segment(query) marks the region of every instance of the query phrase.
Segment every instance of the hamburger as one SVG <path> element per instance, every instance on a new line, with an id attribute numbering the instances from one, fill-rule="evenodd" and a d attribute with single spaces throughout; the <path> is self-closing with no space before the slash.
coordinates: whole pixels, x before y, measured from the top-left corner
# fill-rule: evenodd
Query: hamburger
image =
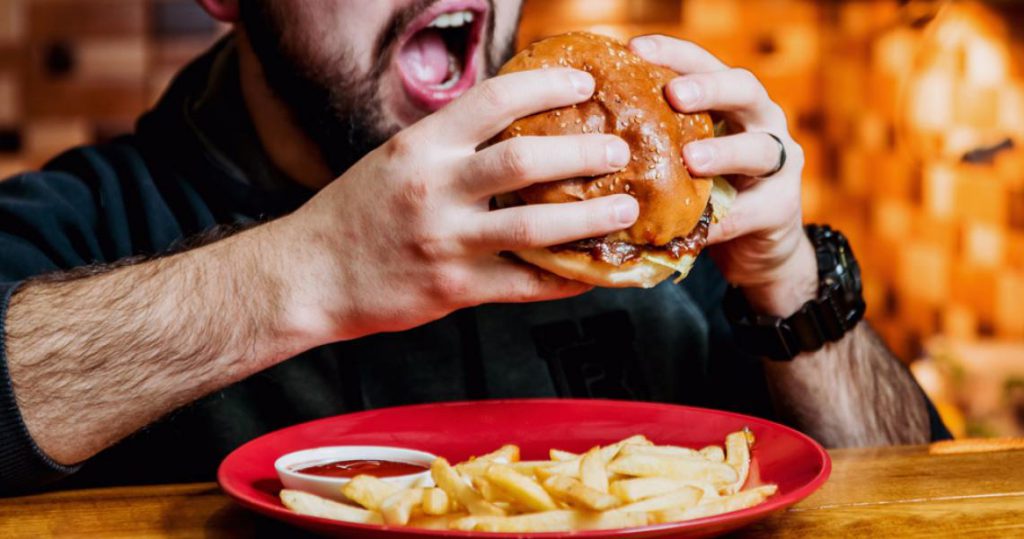
<path id="1" fill-rule="evenodd" d="M 496 137 L 495 143 L 519 136 L 539 136 L 596 133 L 614 134 L 625 140 L 631 149 L 631 160 L 625 168 L 611 174 L 536 184 L 495 199 L 497 207 L 531 204 L 574 202 L 625 192 L 639 202 L 640 214 L 634 225 L 620 232 L 550 247 L 515 252 L 520 259 L 563 277 L 602 287 L 653 287 L 674 273 L 684 279 L 706 243 L 709 223 L 721 217 L 736 193 L 724 179 L 691 178 L 683 160 L 682 149 L 688 142 L 713 137 L 716 127 L 707 113 L 687 114 L 676 112 L 664 98 L 665 85 L 678 74 L 643 60 L 622 43 L 611 38 L 583 32 L 572 32 L 535 42 L 509 60 L 498 74 L 552 67 L 571 67 L 589 72 L 596 80 L 592 99 L 573 106 L 550 110 L 517 120 Z"/>

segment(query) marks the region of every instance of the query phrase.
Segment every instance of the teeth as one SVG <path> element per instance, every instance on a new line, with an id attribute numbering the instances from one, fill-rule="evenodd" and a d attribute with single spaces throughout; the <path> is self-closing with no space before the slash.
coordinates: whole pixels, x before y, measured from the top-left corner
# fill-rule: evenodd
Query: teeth
<path id="1" fill-rule="evenodd" d="M 466 10 L 442 14 L 435 18 L 427 27 L 440 28 L 447 28 L 451 27 L 456 28 L 460 27 L 473 21 L 474 17 L 473 13 L 468 10 Z"/>

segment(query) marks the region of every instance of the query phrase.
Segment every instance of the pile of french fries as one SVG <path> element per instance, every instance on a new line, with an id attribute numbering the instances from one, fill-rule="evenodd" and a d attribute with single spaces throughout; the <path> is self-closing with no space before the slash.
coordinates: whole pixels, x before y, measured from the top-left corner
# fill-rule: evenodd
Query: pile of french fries
<path id="1" fill-rule="evenodd" d="M 437 458 L 430 469 L 435 488 L 404 488 L 368 475 L 355 476 L 341 491 L 353 504 L 341 503 L 296 490 L 282 490 L 280 496 L 284 505 L 297 513 L 357 523 L 482 532 L 511 532 L 516 533 L 613 529 L 683 521 L 730 512 L 757 505 L 776 492 L 776 485 L 764 485 L 744 490 L 750 466 L 753 434 L 747 429 L 727 435 L 724 448 L 713 444 L 700 450 L 670 445 L 656 445 L 640 434 L 607 446 L 598 446 L 580 455 L 552 448 L 549 460 L 521 461 L 519 447 L 509 444 L 491 453 L 452 466 L 445 458 Z"/>

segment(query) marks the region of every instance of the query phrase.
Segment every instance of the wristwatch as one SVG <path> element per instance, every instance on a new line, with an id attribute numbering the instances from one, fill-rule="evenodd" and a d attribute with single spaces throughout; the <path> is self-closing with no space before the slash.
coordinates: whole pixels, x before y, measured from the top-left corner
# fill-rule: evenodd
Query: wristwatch
<path id="1" fill-rule="evenodd" d="M 865 310 L 860 269 L 847 240 L 840 232 L 823 225 L 807 225 L 805 230 L 815 250 L 818 265 L 819 285 L 816 298 L 806 303 L 793 316 L 782 318 L 759 314 L 754 311 L 738 287 L 731 287 L 727 290 L 724 302 L 725 314 L 731 325 L 738 345 L 748 353 L 779 361 L 788 361 L 801 353 L 819 350 L 827 343 L 837 341 L 856 326 L 863 317 Z"/>

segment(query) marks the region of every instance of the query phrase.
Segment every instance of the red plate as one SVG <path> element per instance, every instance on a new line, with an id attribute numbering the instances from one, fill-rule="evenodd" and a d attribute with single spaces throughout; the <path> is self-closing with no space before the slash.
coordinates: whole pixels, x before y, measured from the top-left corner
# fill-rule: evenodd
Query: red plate
<path id="1" fill-rule="evenodd" d="M 720 411 L 663 404 L 597 400 L 541 399 L 445 403 L 380 409 L 312 421 L 264 435 L 235 450 L 221 464 L 217 478 L 225 492 L 250 509 L 310 530 L 348 537 L 376 538 L 465 537 L 473 533 L 355 524 L 299 515 L 282 506 L 277 495 L 281 487 L 272 463 L 280 456 L 293 451 L 327 445 L 386 445 L 419 449 L 445 457 L 454 462 L 490 451 L 507 442 L 520 445 L 523 459 L 546 459 L 550 447 L 579 452 L 635 434 L 643 434 L 656 443 L 698 447 L 722 443 L 727 433 L 749 426 L 756 437 L 748 487 L 775 482 L 780 491 L 761 505 L 740 511 L 691 521 L 617 530 L 564 533 L 510 534 L 476 534 L 491 537 L 703 537 L 733 530 L 781 510 L 812 494 L 830 475 L 831 461 L 823 448 L 808 437 L 787 427 L 758 418 Z"/>

